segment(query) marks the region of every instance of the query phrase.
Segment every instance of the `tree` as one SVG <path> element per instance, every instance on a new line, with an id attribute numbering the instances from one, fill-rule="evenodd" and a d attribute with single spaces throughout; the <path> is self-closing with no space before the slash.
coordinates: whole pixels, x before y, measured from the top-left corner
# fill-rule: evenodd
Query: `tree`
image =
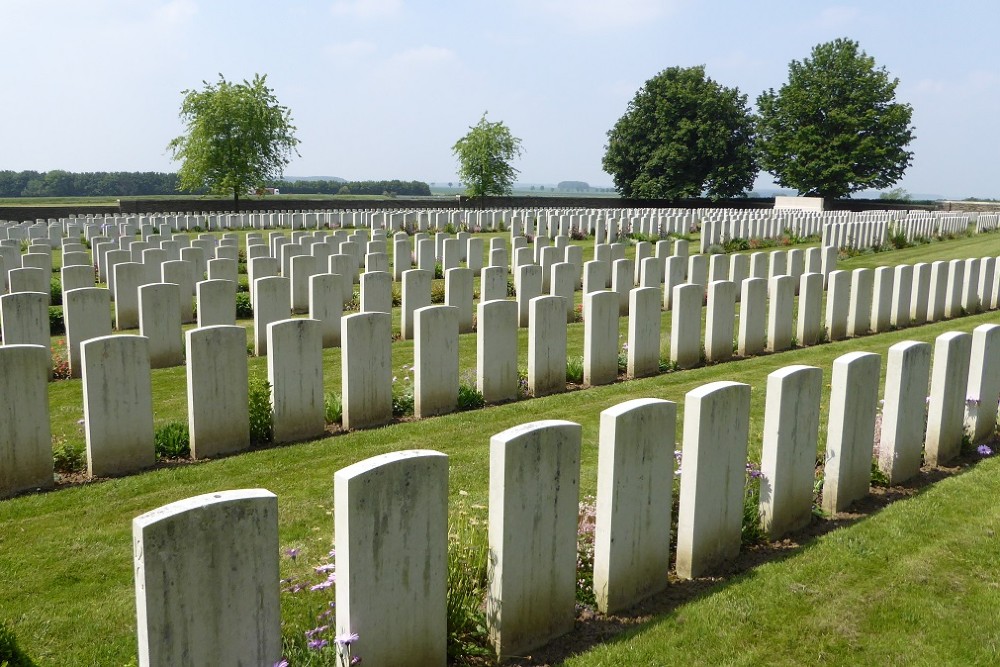
<path id="1" fill-rule="evenodd" d="M 775 176 L 779 185 L 794 188 L 803 194 L 835 199 L 866 188 L 885 189 L 897 182 L 911 163 L 913 153 L 905 149 L 912 140 L 912 106 L 894 101 L 898 79 L 891 79 L 884 68 L 876 68 L 874 61 L 854 41 L 838 39 L 814 47 L 810 58 L 789 63 L 789 80 L 776 94 L 772 88 L 759 96 L 758 147 L 763 168 Z"/>
<path id="2" fill-rule="evenodd" d="M 758 171 L 753 146 L 753 122 L 746 105 L 747 97 L 734 88 L 727 88 L 706 77 L 704 66 L 686 68 L 670 67 L 649 79 L 630 102 L 626 112 L 607 134 L 603 169 L 612 176 L 616 190 L 624 197 L 676 199 L 706 195 L 713 198 L 737 196 L 750 188 Z"/>
<path id="3" fill-rule="evenodd" d="M 217 84 L 204 83 L 204 90 L 185 90 L 180 115 L 186 126 L 186 133 L 172 140 L 168 146 L 174 159 L 183 161 L 177 175 L 180 189 L 195 190 L 204 187 L 218 194 L 232 193 L 237 211 L 241 193 L 248 193 L 263 187 L 267 181 L 280 178 L 299 142 L 295 137 L 289 109 L 278 104 L 271 89 L 266 86 L 266 76 L 255 75 L 253 80 L 238 84 L 230 83 L 220 74 Z"/>
<path id="4" fill-rule="evenodd" d="M 513 136 L 510 130 L 502 121 L 488 122 L 485 111 L 478 124 L 469 128 L 469 132 L 454 144 L 453 151 L 459 162 L 458 176 L 469 196 L 481 198 L 492 195 L 501 196 L 511 194 L 515 177 L 520 172 L 511 165 L 511 161 L 522 154 L 521 140 Z"/>

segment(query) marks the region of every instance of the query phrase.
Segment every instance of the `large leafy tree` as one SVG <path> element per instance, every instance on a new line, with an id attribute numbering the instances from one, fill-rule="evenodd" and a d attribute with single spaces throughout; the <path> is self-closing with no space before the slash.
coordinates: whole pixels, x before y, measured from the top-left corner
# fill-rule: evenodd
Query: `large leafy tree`
<path id="1" fill-rule="evenodd" d="M 706 195 L 713 198 L 738 196 L 750 188 L 758 172 L 753 145 L 753 121 L 747 107 L 747 97 L 734 88 L 724 87 L 706 76 L 703 66 L 685 68 L 671 67 L 649 79 L 630 102 L 626 112 L 609 132 L 603 163 L 604 170 L 612 176 L 616 189 L 624 197 L 673 199 Z"/>
<path id="2" fill-rule="evenodd" d="M 232 194 L 238 211 L 240 194 L 259 189 L 268 181 L 280 178 L 299 142 L 295 137 L 289 109 L 279 104 L 271 89 L 266 86 L 266 76 L 255 75 L 253 80 L 240 83 L 230 83 L 220 74 L 219 81 L 213 84 L 204 81 L 204 90 L 185 90 L 180 115 L 186 126 L 186 133 L 174 139 L 167 145 L 175 160 L 183 161 L 178 173 L 178 184 L 180 189 L 195 190 L 204 187 L 218 194 Z"/>
<path id="3" fill-rule="evenodd" d="M 488 121 L 485 112 L 476 125 L 469 128 L 469 132 L 454 144 L 453 151 L 459 163 L 458 176 L 470 197 L 481 197 L 493 195 L 509 195 L 512 191 L 514 180 L 519 171 L 511 165 L 512 160 L 522 154 L 521 140 L 513 135 L 510 130 L 502 121 L 492 122 Z"/>
<path id="4" fill-rule="evenodd" d="M 810 58 L 789 63 L 789 81 L 776 93 L 772 88 L 759 96 L 758 148 L 762 167 L 775 176 L 781 186 L 794 188 L 803 194 L 835 199 L 866 188 L 886 188 L 897 182 L 911 163 L 913 153 L 906 149 L 913 139 L 912 106 L 894 101 L 898 79 L 890 78 L 884 68 L 876 68 L 874 59 L 861 50 L 858 43 L 846 38 L 814 46 Z"/>

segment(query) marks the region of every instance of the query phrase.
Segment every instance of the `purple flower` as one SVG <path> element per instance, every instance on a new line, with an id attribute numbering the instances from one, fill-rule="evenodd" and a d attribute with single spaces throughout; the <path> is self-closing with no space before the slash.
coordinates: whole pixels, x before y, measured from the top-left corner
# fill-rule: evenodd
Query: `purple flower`
<path id="1" fill-rule="evenodd" d="M 329 641 L 325 639 L 316 639 L 314 640 L 310 640 L 307 644 L 308 648 L 312 650 L 319 650 L 329 645 Z"/>
<path id="2" fill-rule="evenodd" d="M 289 662 L 285 659 L 283 659 L 278 662 L 274 663 L 273 667 L 289 667 Z"/>
<path id="3" fill-rule="evenodd" d="M 314 585 L 310 587 L 310 591 L 324 590 L 331 587 L 335 584 L 335 573 L 331 573 L 325 581 Z"/>
<path id="4" fill-rule="evenodd" d="M 350 665 L 355 665 L 359 664 L 363 661 L 362 660 L 360 656 L 352 656 L 351 658 Z"/>
<path id="5" fill-rule="evenodd" d="M 301 551 L 297 548 L 291 548 L 286 550 L 286 555 L 294 561 Z"/>
<path id="6" fill-rule="evenodd" d="M 321 573 L 333 571 L 335 569 L 335 565 L 331 563 L 321 565 L 314 568 L 316 573 Z"/>
<path id="7" fill-rule="evenodd" d="M 978 454 L 982 456 L 989 456 L 993 454 L 993 450 L 987 445 L 983 444 L 978 446 L 977 449 Z"/>
<path id="8" fill-rule="evenodd" d="M 340 646 L 350 646 L 351 644 L 359 639 L 359 635 L 356 633 L 346 632 L 339 635 L 335 638 L 335 642 Z"/>

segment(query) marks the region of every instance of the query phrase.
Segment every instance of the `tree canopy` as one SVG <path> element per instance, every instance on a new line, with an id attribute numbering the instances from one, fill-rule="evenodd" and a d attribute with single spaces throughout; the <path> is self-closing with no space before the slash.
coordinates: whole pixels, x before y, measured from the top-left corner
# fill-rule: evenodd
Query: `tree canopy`
<path id="1" fill-rule="evenodd" d="M 757 140 L 762 168 L 775 176 L 779 185 L 794 188 L 803 194 L 835 199 L 866 188 L 885 188 L 897 182 L 911 163 L 913 153 L 905 149 L 913 139 L 911 124 L 912 106 L 894 101 L 898 79 L 891 79 L 884 68 L 876 68 L 874 59 L 861 50 L 858 43 L 846 38 L 814 46 L 810 58 L 789 63 L 789 81 L 776 93 L 772 88 L 758 97 L 759 120 Z"/>
<path id="2" fill-rule="evenodd" d="M 603 169 L 612 176 L 615 187 L 623 197 L 674 199 L 707 195 L 713 198 L 737 196 L 750 188 L 758 171 L 754 153 L 753 122 L 746 105 L 747 97 L 734 88 L 726 88 L 706 76 L 703 66 L 685 68 L 673 67 L 666 69 L 647 81 L 630 102 L 626 112 L 607 134 L 608 140 L 603 161 Z"/>
<path id="3" fill-rule="evenodd" d="M 220 74 L 219 81 L 213 84 L 204 81 L 204 90 L 185 90 L 180 115 L 186 126 L 186 133 L 169 142 L 168 149 L 172 151 L 174 159 L 183 161 L 178 173 L 179 187 L 190 190 L 206 187 L 217 194 L 232 193 L 238 210 L 239 195 L 261 188 L 268 181 L 280 178 L 299 142 L 295 137 L 289 109 L 279 104 L 271 89 L 266 86 L 266 76 L 255 75 L 253 80 L 238 84 L 229 82 Z"/>
<path id="4" fill-rule="evenodd" d="M 454 144 L 453 151 L 459 162 L 458 176 L 470 197 L 500 196 L 512 193 L 514 180 L 519 172 L 512 166 L 511 161 L 522 154 L 521 140 L 513 136 L 510 130 L 502 121 L 488 122 L 485 111 L 477 125 L 470 127 L 469 132 Z"/>

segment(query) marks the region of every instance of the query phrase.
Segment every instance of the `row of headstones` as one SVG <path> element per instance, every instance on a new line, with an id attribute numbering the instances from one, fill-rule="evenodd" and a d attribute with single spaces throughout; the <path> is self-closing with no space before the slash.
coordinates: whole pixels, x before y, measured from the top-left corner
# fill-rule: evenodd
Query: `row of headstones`
<path id="1" fill-rule="evenodd" d="M 271 492 L 259 489 L 208 494 L 172 503 L 134 519 L 133 530 L 140 663 L 165 666 L 190 657 L 199 664 L 214 664 L 224 658 L 254 664 L 274 664 L 281 653 L 277 499 Z M 448 457 L 434 450 L 410 450 L 373 457 L 339 470 L 334 477 L 337 635 L 357 634 L 365 663 L 445 664 L 447 639 Z M 573 422 L 550 420 L 525 424 L 495 435 L 490 439 L 489 565 L 485 623 L 498 657 L 524 655 L 574 627 L 579 487 L 582 428 Z M 635 399 L 603 411 L 600 420 L 593 579 L 599 611 L 614 614 L 668 587 L 677 404 L 659 399 Z M 994 432 L 1000 395 L 1000 325 L 981 325 L 972 333 L 945 333 L 932 345 L 909 341 L 890 347 L 877 464 L 894 484 L 918 473 L 923 450 L 927 465 L 945 465 L 959 453 L 964 430 L 977 443 Z M 675 571 L 684 580 L 709 574 L 740 551 L 750 414 L 750 385 L 715 381 L 685 395 Z M 812 366 L 789 366 L 768 375 L 762 446 L 760 520 L 772 540 L 809 524 L 811 516 L 824 372 Z M 869 493 L 880 371 L 880 355 L 858 352 L 839 356 L 832 369 L 822 504 L 829 513 L 842 511 Z M 212 618 L 213 636 L 194 632 Z"/>
<path id="2" fill-rule="evenodd" d="M 1000 213 L 991 213 L 989 214 L 980 214 L 976 221 L 976 232 L 979 233 L 1000 229 Z"/>
<path id="3" fill-rule="evenodd" d="M 884 221 L 847 222 L 824 225 L 822 232 L 822 245 L 840 248 L 862 249 L 885 246 L 890 234 L 903 234 L 907 241 L 912 241 L 917 238 L 934 238 L 956 234 L 964 234 L 968 228 L 969 220 L 968 216 L 934 217 L 910 218 L 888 222 Z"/>
<path id="4" fill-rule="evenodd" d="M 732 239 L 777 239 L 787 230 L 799 237 L 818 235 L 823 227 L 823 222 L 815 218 L 805 218 L 776 216 L 768 218 L 753 218 L 749 219 L 727 218 L 719 220 L 701 220 L 700 252 L 707 253 L 712 245 L 720 245 Z"/>
<path id="5" fill-rule="evenodd" d="M 325 323 L 311 318 L 267 322 L 257 319 L 257 331 L 266 331 L 265 348 L 275 410 L 275 441 L 282 442 L 318 436 L 324 431 L 322 368 Z M 342 317 L 336 311 L 342 355 L 343 424 L 347 428 L 378 426 L 392 420 L 391 316 L 383 311 Z M 426 306 L 413 311 L 415 416 L 425 417 L 454 411 L 458 402 L 460 309 L 454 306 Z M 697 366 L 703 349 L 707 361 L 727 361 L 733 354 L 735 286 L 730 280 L 710 283 L 704 342 L 701 337 L 700 317 L 704 288 L 687 284 L 675 286 L 669 358 L 680 368 Z M 896 326 L 904 326 L 910 302 L 904 295 L 910 266 L 874 271 L 879 283 L 890 287 L 869 293 L 859 286 L 874 275 L 867 269 L 855 270 L 856 285 L 848 302 L 841 278 L 851 279 L 847 272 L 834 271 L 826 321 L 835 338 L 886 329 L 884 304 L 894 307 Z M 489 402 L 515 399 L 518 392 L 518 302 L 495 299 L 478 304 L 477 387 Z M 794 278 L 777 275 L 768 281 L 752 278 L 743 281 L 737 350 L 740 355 L 788 349 L 792 343 Z M 528 304 L 528 388 L 536 397 L 565 390 L 567 359 L 566 299 L 560 295 L 534 297 Z M 245 329 L 222 325 L 188 332 L 188 386 L 227 386 L 236 393 L 232 405 L 245 404 L 246 382 L 233 384 L 230 366 L 237 363 L 246 373 Z M 590 386 L 613 382 L 618 376 L 619 295 L 606 289 L 585 295 L 584 382 Z M 661 341 L 659 289 L 642 287 L 630 290 L 628 303 L 627 376 L 651 376 L 659 371 Z M 107 290 L 92 288 L 67 293 L 68 336 L 73 368 L 83 367 L 86 422 L 92 421 L 86 398 L 88 338 L 77 340 L 77 311 L 89 318 L 95 336 L 110 334 L 108 320 L 92 314 L 108 312 Z M 145 337 L 123 336 L 117 338 L 142 340 L 144 376 L 164 338 L 180 339 L 180 321 L 165 323 L 163 313 L 177 313 L 175 284 L 143 286 L 143 296 L 169 294 L 174 299 L 152 307 L 159 315 Z M 802 275 L 796 333 L 804 346 L 818 342 L 821 336 L 822 277 L 818 274 Z M 244 412 L 234 408 L 212 412 L 228 420 L 210 428 L 216 443 L 233 442 L 232 449 L 199 450 L 199 421 L 191 412 L 192 449 L 196 458 L 241 449 L 249 444 Z M 227 367 L 203 370 L 191 349 L 193 332 L 229 329 L 231 351 L 221 354 L 223 342 L 214 342 Z M 126 392 L 111 403 L 133 416 L 147 414 L 152 424 L 150 390 L 115 383 Z M 288 278 L 268 277 L 257 282 L 258 297 L 270 303 L 280 300 L 272 285 L 284 289 L 283 317 L 289 314 Z M 125 446 L 139 448 L 116 473 L 135 470 L 134 460 L 151 462 L 151 425 L 148 441 Z M 954 261 L 954 275 L 938 272 L 937 285 L 957 286 L 968 262 Z M 959 314 L 959 300 L 938 300 L 939 289 L 927 293 Z M 991 308 L 996 308 L 1000 277 L 994 270 Z M 314 291 L 319 280 L 339 280 L 339 275 L 314 276 Z M 0 298 L 5 310 L 12 297 L 23 299 L 33 295 L 25 294 Z M 963 292 L 946 288 L 945 294 L 957 298 Z M 847 311 L 846 323 L 830 319 Z M 101 424 L 114 418 L 99 415 L 93 420 Z M 41 311 L 42 295 L 35 295 L 36 311 Z M 134 360 L 110 365 L 128 369 Z M 180 363 L 181 350 L 176 346 L 174 363 Z M 96 320 L 103 321 L 105 329 L 98 332 Z M 405 286 L 416 271 L 407 271 Z M 275 335 L 283 347 L 275 350 Z M 102 364 L 108 360 L 107 342 Z M 218 435 L 231 428 L 226 439 Z"/>

